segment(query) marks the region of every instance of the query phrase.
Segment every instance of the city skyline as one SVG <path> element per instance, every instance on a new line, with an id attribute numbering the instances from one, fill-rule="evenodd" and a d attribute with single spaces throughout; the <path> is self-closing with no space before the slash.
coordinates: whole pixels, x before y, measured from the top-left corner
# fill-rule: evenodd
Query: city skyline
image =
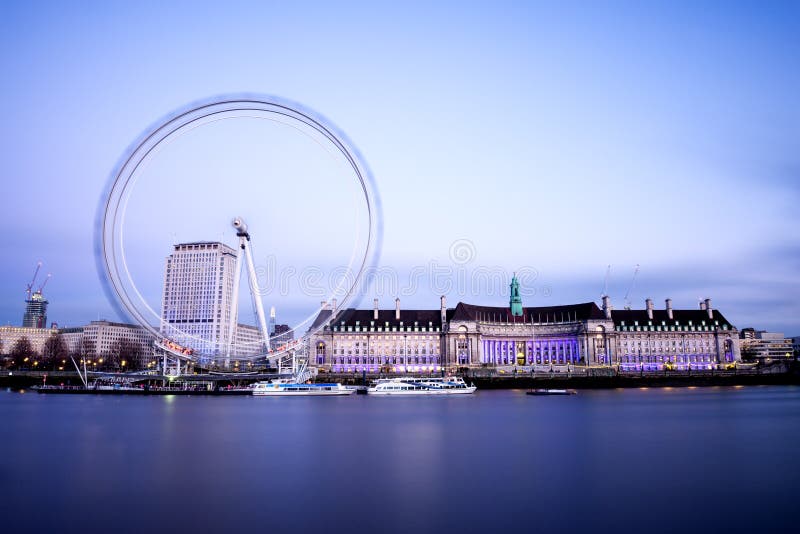
<path id="1" fill-rule="evenodd" d="M 93 252 L 96 209 L 110 171 L 127 146 L 157 118 L 191 101 L 221 93 L 248 91 L 279 95 L 302 103 L 329 117 L 349 135 L 373 170 L 383 205 L 385 228 L 380 265 L 397 270 L 399 279 L 408 281 L 415 266 L 440 265 L 461 269 L 449 253 L 454 242 L 467 240 L 474 257 L 463 268 L 497 267 L 508 274 L 526 267 L 536 270 L 535 295 L 522 298 L 526 307 L 600 300 L 607 265 L 613 265 L 608 292 L 620 310 L 636 264 L 642 268 L 629 300 L 641 309 L 645 298 L 672 299 L 679 308 L 695 308 L 698 297 L 710 297 L 736 326 L 800 333 L 797 272 L 800 244 L 796 238 L 800 118 L 793 96 L 800 91 L 800 75 L 795 67 L 800 45 L 790 21 L 797 18 L 797 6 L 778 4 L 767 10 L 736 6 L 663 5 L 643 11 L 630 3 L 623 17 L 597 6 L 470 6 L 341 8 L 354 16 L 329 25 L 324 5 L 262 7 L 238 5 L 212 23 L 178 6 L 163 7 L 157 25 L 147 9 L 135 12 L 101 6 L 78 17 L 67 7 L 45 2 L 36 10 L 5 6 L 2 63 L 11 83 L 2 89 L 5 125 L 0 146 L 7 206 L 2 212 L 4 265 L 0 293 L 0 324 L 19 324 L 24 310 L 25 287 L 38 260 L 54 275 L 45 292 L 49 319 L 70 327 L 101 318 L 120 320 L 106 299 L 95 270 Z M 327 183 L 313 181 L 322 172 L 321 159 L 308 158 L 298 183 L 269 179 L 247 210 L 267 209 L 291 222 L 282 231 L 254 229 L 259 264 L 274 256 L 300 270 L 311 264 L 326 269 L 341 262 L 329 232 L 348 224 L 339 214 L 320 230 L 318 213 L 330 213 L 322 197 L 335 193 Z M 152 167 L 153 176 L 206 184 L 268 168 L 271 179 L 292 169 L 272 157 L 250 157 L 257 146 L 249 134 L 275 141 L 277 131 L 246 125 L 186 137 Z M 148 253 L 162 261 L 172 243 L 219 238 L 237 207 L 227 196 L 218 214 L 178 235 L 141 233 L 154 241 Z M 308 315 L 319 298 L 266 298 L 289 323 Z M 447 298 L 489 305 L 503 304 L 505 295 L 453 291 Z M 411 307 L 435 306 L 440 294 L 427 285 L 402 300 Z M 219 150 L 213 172 L 205 155 L 209 146 Z M 304 144 L 281 146 L 291 155 L 306 154 Z M 161 263 L 148 278 L 150 285 L 160 288 Z M 375 292 L 365 292 L 360 307 L 369 307 Z M 272 193 L 292 199 L 278 206 Z M 302 198 L 302 188 L 320 193 Z"/>

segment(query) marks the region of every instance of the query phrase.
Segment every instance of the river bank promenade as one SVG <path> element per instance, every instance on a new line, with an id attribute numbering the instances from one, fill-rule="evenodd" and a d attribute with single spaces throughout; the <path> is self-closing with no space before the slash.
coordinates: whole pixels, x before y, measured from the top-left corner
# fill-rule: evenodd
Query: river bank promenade
<path id="1" fill-rule="evenodd" d="M 800 385 L 800 365 L 796 362 L 777 362 L 771 365 L 741 369 L 711 370 L 621 371 L 612 367 L 570 367 L 564 366 L 550 369 L 517 367 L 461 369 L 458 374 L 481 389 L 554 388 L 598 389 L 640 387 L 683 387 L 757 385 Z M 318 375 L 318 380 L 338 382 L 351 385 L 360 385 L 378 376 L 359 373 L 330 373 Z M 400 376 L 393 374 L 382 374 L 382 378 Z"/>
<path id="2" fill-rule="evenodd" d="M 595 389 L 652 387 L 689 387 L 755 385 L 800 385 L 800 365 L 796 362 L 777 362 L 773 364 L 744 369 L 709 370 L 623 371 L 609 367 L 534 369 L 517 367 L 462 369 L 458 374 L 481 389 L 558 388 Z M 156 384 L 161 383 L 177 391 L 183 389 L 197 391 L 199 387 L 210 392 L 245 386 L 257 381 L 271 379 L 275 374 L 190 374 L 181 376 L 176 379 L 152 374 L 138 374 L 89 373 L 89 380 L 98 379 Z M 76 372 L 64 371 L 4 371 L 0 375 L 0 388 L 17 389 L 40 385 L 70 385 L 78 387 L 82 384 Z M 405 375 L 386 373 L 380 375 L 359 373 L 321 373 L 316 378 L 316 382 L 337 382 L 348 385 L 365 385 L 378 378 L 388 378 Z M 418 376 L 439 376 L 435 372 Z"/>

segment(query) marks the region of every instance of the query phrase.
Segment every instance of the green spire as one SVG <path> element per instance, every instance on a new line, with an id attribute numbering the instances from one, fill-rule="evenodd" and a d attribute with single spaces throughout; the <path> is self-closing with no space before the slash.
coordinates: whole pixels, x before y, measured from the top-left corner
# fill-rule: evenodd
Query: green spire
<path id="1" fill-rule="evenodd" d="M 523 316 L 523 310 L 519 287 L 519 282 L 514 272 L 510 286 L 510 305 L 509 303 L 511 314 L 514 316 Z"/>

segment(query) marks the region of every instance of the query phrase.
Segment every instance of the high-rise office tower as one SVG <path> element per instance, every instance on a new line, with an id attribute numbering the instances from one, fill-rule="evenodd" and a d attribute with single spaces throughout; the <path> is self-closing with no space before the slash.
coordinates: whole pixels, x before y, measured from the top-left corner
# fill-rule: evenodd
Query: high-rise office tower
<path id="1" fill-rule="evenodd" d="M 182 345 L 191 347 L 202 354 L 218 356 L 225 353 L 231 316 L 236 310 L 231 310 L 236 254 L 235 250 L 219 242 L 195 242 L 174 245 L 174 250 L 166 260 L 162 301 L 161 330 L 164 335 Z"/>

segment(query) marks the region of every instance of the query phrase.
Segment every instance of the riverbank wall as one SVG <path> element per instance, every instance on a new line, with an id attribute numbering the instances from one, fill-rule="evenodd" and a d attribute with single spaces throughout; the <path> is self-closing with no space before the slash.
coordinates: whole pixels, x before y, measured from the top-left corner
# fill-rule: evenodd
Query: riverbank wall
<path id="1" fill-rule="evenodd" d="M 475 384 L 479 390 L 492 389 L 564 388 L 587 389 L 639 388 L 644 387 L 700 387 L 723 386 L 786 385 L 800 385 L 800 365 L 796 362 L 782 362 L 774 365 L 751 369 L 713 370 L 699 371 L 627 372 L 620 373 L 610 369 L 581 369 L 576 372 L 533 372 L 529 373 L 512 370 L 502 372 L 492 368 L 464 369 L 459 374 L 469 383 Z M 76 372 L 62 371 L 51 372 L 31 371 L 13 371 L 1 370 L 0 375 L 0 388 L 22 389 L 37 385 L 57 385 L 80 386 L 81 381 Z M 409 375 L 391 374 L 376 374 L 352 373 L 319 373 L 315 382 L 337 382 L 347 385 L 366 385 L 378 378 L 405 377 Z M 245 386 L 264 377 L 238 376 L 234 379 L 202 374 L 178 377 L 179 382 L 201 382 L 212 383 L 211 390 Z M 153 384 L 167 385 L 162 377 L 148 377 L 147 380 Z M 423 376 L 440 376 L 434 372 Z M 127 375 L 118 375 L 121 379 Z"/>

